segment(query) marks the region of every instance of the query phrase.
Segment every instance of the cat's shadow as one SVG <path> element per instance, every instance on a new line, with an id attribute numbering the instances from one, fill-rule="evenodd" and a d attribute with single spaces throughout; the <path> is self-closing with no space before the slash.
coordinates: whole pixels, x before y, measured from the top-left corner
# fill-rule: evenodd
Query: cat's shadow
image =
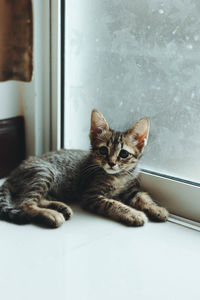
<path id="1" fill-rule="evenodd" d="M 71 204 L 70 202 L 70 207 L 72 208 L 73 212 L 72 220 L 75 216 L 75 218 L 82 217 L 96 218 L 105 220 L 106 222 L 110 222 L 118 224 L 121 226 L 129 227 L 122 223 L 111 219 L 109 219 L 104 216 L 95 214 L 95 213 L 88 211 L 82 208 L 79 204 L 75 203 Z M 51 228 L 44 224 L 35 222 L 24 224 L 14 224 L 11 222 L 9 222 L 10 225 L 17 225 L 21 227 L 22 226 L 34 225 L 34 226 L 45 229 L 58 229 L 56 228 Z M 158 223 L 158 221 L 156 220 L 152 220 L 148 218 L 148 222 Z M 8 222 L 9 221 L 0 220 L 3 222 L 8 223 Z"/>

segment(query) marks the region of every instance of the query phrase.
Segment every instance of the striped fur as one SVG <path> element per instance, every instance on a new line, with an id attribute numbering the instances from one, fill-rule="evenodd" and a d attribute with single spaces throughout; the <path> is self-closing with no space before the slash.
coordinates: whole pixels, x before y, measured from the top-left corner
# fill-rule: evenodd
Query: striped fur
<path id="1" fill-rule="evenodd" d="M 62 150 L 45 154 L 40 157 L 31 157 L 23 162 L 18 168 L 13 171 L 0 189 L 0 218 L 18 224 L 31 223 L 38 223 L 51 228 L 55 228 L 61 225 L 72 216 L 72 211 L 67 203 L 79 201 L 83 208 L 96 213 L 110 218 L 130 226 L 141 226 L 146 222 L 147 216 L 153 220 L 162 221 L 166 221 L 168 214 L 165 208 L 160 207 L 154 203 L 148 194 L 141 191 L 139 186 L 137 164 L 142 153 L 148 136 L 149 124 L 147 119 L 142 119 L 138 122 L 126 132 L 113 131 L 109 127 L 102 114 L 95 110 L 92 112 L 90 133 L 91 145 L 91 152 L 76 150 Z M 104 146 L 104 153 L 99 149 Z M 123 150 L 124 157 L 120 152 Z"/>

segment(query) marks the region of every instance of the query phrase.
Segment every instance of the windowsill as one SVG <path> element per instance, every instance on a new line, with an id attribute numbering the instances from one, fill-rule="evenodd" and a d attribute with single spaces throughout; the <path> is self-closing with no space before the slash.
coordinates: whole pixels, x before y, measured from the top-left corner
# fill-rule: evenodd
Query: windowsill
<path id="1" fill-rule="evenodd" d="M 0 232 L 1 240 L 0 255 L 3 259 L 1 261 L 1 294 L 4 300 L 16 299 L 25 300 L 29 294 L 29 300 L 36 299 L 59 299 L 83 300 L 138 299 L 142 300 L 151 299 L 196 299 L 199 295 L 199 272 L 200 264 L 199 259 L 200 241 L 198 232 L 170 223 L 156 223 L 148 222 L 144 227 L 138 228 L 127 227 L 112 221 L 85 212 L 74 206 L 74 217 L 59 228 L 54 230 L 41 228 L 33 225 L 19 226 L 0 221 Z"/>

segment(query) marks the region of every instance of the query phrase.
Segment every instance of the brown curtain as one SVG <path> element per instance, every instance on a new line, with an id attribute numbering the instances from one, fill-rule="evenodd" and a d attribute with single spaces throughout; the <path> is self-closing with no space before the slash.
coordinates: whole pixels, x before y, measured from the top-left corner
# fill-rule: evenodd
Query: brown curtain
<path id="1" fill-rule="evenodd" d="M 32 5 L 31 0 L 0 0 L 0 81 L 13 80 L 30 81 L 32 77 L 32 72 L 33 66 L 32 62 L 33 40 L 33 34 Z"/>

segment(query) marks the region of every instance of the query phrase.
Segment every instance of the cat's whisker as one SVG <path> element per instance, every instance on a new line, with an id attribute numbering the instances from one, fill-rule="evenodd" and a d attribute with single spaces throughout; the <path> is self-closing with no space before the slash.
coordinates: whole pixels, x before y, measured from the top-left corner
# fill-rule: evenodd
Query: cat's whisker
<path id="1" fill-rule="evenodd" d="M 125 172 L 126 173 L 132 177 L 135 177 L 134 173 L 133 175 L 129 170 L 124 170 Z"/>
<path id="2" fill-rule="evenodd" d="M 93 168 L 97 169 L 95 168 L 100 168 L 100 166 L 96 164 L 97 165 L 91 165 L 86 167 L 81 170 L 83 171 L 90 170 L 91 169 L 95 169 Z"/>
<path id="3" fill-rule="evenodd" d="M 84 176 L 89 176 L 98 170 L 101 169 L 100 166 L 96 165 L 98 166 L 91 166 L 86 168 L 82 170 L 81 175 Z"/>
<path id="4" fill-rule="evenodd" d="M 89 176 L 93 173 L 97 171 L 96 169 L 94 170 L 89 171 L 85 172 L 82 172 L 81 175 L 82 176 L 88 177 Z"/>
<path id="5" fill-rule="evenodd" d="M 94 165 L 90 165 L 82 169 L 84 170 L 96 167 L 101 167 L 97 164 L 92 164 Z"/>
<path id="6" fill-rule="evenodd" d="M 85 173 L 81 173 L 81 179 L 82 183 L 87 182 L 88 179 L 92 177 L 90 176 L 92 176 L 100 169 L 98 168 L 94 168 L 94 169 L 86 171 Z"/>

